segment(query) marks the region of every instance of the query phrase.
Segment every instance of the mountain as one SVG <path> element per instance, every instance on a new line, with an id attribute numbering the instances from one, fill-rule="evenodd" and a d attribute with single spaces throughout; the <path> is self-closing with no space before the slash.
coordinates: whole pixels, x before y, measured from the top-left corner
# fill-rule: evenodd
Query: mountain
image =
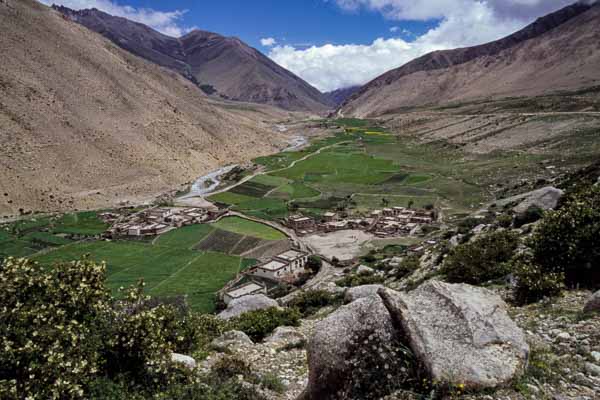
<path id="1" fill-rule="evenodd" d="M 343 104 L 347 99 L 358 91 L 362 87 L 358 86 L 351 86 L 351 87 L 339 89 L 332 91 L 324 93 L 329 102 L 330 103 L 336 106 Z"/>
<path id="2" fill-rule="evenodd" d="M 273 152 L 278 144 L 271 128 L 277 121 L 289 118 L 290 113 L 269 106 L 230 102 L 209 98 L 191 82 L 177 73 L 148 62 L 122 49 L 106 39 L 34 0 L 2 0 L 0 4 L 0 144 L 0 217 L 33 210 L 57 210 L 108 207 L 125 200 L 146 200 L 158 193 L 173 189 L 223 164 L 241 162 Z"/>
<path id="3" fill-rule="evenodd" d="M 495 97 L 537 96 L 560 91 L 571 91 L 600 84 L 600 3 L 577 3 L 541 18 L 518 32 L 505 38 L 483 45 L 453 50 L 433 52 L 386 73 L 365 85 L 342 105 L 338 114 L 352 116 L 375 116 L 417 106 L 442 104 Z"/>
<path id="4" fill-rule="evenodd" d="M 289 110 L 324 112 L 332 106 L 323 94 L 294 74 L 283 68 L 261 53 L 238 39 L 200 30 L 195 30 L 180 38 L 173 38 L 162 34 L 142 24 L 108 14 L 96 9 L 90 9 L 77 11 L 61 6 L 53 7 L 72 20 L 106 37 L 121 47 L 141 57 L 165 67 L 175 70 L 198 84 L 209 94 L 216 93 L 228 99 L 274 105 Z"/>

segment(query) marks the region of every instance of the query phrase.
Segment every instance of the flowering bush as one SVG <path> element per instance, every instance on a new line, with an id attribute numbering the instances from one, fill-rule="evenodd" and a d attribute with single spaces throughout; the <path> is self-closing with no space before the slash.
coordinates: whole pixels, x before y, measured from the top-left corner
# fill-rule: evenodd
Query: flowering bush
<path id="1" fill-rule="evenodd" d="M 538 301 L 544 298 L 558 296 L 564 287 L 564 274 L 553 272 L 545 273 L 542 268 L 532 263 L 531 258 L 527 256 L 523 256 L 514 261 L 513 266 L 513 270 L 517 283 L 515 290 L 515 301 L 519 304 L 526 304 Z"/>
<path id="2" fill-rule="evenodd" d="M 115 302 L 104 286 L 105 266 L 86 259 L 68 263 L 59 263 L 48 269 L 29 260 L 8 258 L 0 268 L 0 399 L 86 399 L 99 390 L 99 382 L 112 382 L 102 387 L 106 390 L 118 393 L 134 388 L 141 393 L 159 393 L 175 384 L 189 385 L 196 382 L 191 373 L 182 367 L 171 362 L 171 352 L 182 346 L 189 346 L 189 325 L 173 305 L 148 306 L 147 299 L 142 293 L 142 285 L 128 291 L 123 300 Z"/>
<path id="3" fill-rule="evenodd" d="M 533 262 L 540 267 L 544 273 L 564 274 L 566 286 L 580 286 L 595 289 L 600 288 L 600 187 L 594 186 L 566 196 L 560 209 L 548 213 L 534 234 L 530 244 L 533 251 Z"/>
<path id="4" fill-rule="evenodd" d="M 21 398 L 36 399 L 73 399 L 84 398 L 88 385 L 104 366 L 99 350 L 102 342 L 102 334 L 107 328 L 107 317 L 110 313 L 110 297 L 104 286 L 104 265 L 85 260 L 59 265 L 47 271 L 31 261 L 8 258 L 0 268 L 0 398 L 13 399 Z"/>

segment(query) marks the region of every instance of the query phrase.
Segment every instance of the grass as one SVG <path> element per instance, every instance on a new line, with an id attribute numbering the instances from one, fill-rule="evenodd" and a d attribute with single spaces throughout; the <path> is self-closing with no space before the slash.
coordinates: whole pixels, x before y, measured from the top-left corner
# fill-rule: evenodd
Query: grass
<path id="1" fill-rule="evenodd" d="M 242 269 L 248 265 L 239 257 L 210 252 L 199 252 L 176 246 L 153 245 L 145 243 L 121 241 L 113 242 L 97 241 L 71 244 L 35 258 L 39 263 L 50 265 L 56 261 L 68 261 L 77 259 L 87 254 L 96 261 L 107 261 L 107 285 L 115 296 L 119 296 L 119 287 L 127 287 L 144 278 L 148 295 L 166 297 L 178 295 L 187 295 L 188 301 L 193 309 L 200 312 L 214 312 L 214 293 L 220 289 Z"/>
<path id="2" fill-rule="evenodd" d="M 320 192 L 304 184 L 295 182 L 293 183 L 284 185 L 270 195 L 270 197 L 278 198 L 286 200 L 302 199 L 315 197 L 320 195 Z"/>
<path id="3" fill-rule="evenodd" d="M 155 241 L 156 245 L 163 246 L 167 246 L 177 248 L 191 249 L 194 247 L 211 233 L 214 229 L 211 225 L 196 224 L 173 230 L 162 235 Z"/>
<path id="4" fill-rule="evenodd" d="M 233 205 L 249 201 L 255 199 L 255 197 L 229 192 L 225 192 L 214 195 L 208 197 L 208 201 L 214 202 L 231 205 Z"/>
<path id="5" fill-rule="evenodd" d="M 78 213 L 65 214 L 55 222 L 53 229 L 54 233 L 64 233 L 81 235 L 92 236 L 101 234 L 108 228 L 108 224 L 99 219 L 97 212 L 82 212 Z"/>
<path id="6" fill-rule="evenodd" d="M 266 240 L 279 240 L 287 238 L 283 233 L 266 225 L 244 219 L 237 217 L 227 217 L 211 225 L 222 230 L 235 233 L 254 237 Z"/>

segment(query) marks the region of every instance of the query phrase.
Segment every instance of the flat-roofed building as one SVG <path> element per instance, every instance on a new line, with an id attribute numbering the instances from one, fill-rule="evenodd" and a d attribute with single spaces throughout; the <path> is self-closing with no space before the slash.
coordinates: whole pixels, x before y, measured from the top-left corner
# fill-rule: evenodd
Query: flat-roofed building
<path id="1" fill-rule="evenodd" d="M 241 286 L 235 288 L 227 292 L 223 296 L 223 301 L 228 305 L 231 301 L 245 296 L 259 294 L 267 294 L 267 290 L 265 286 L 258 284 L 254 282 L 249 282 Z"/>
<path id="2" fill-rule="evenodd" d="M 323 220 L 326 222 L 331 222 L 335 220 L 337 216 L 337 214 L 332 212 L 327 212 L 323 214 Z"/>
<path id="3" fill-rule="evenodd" d="M 308 254 L 297 250 L 291 249 L 274 257 L 286 263 L 290 266 L 290 272 L 294 275 L 298 275 L 303 272 L 308 261 Z"/>
<path id="4" fill-rule="evenodd" d="M 295 230 L 302 231 L 313 231 L 316 227 L 316 223 L 313 218 L 298 215 L 294 216 L 290 216 L 288 219 L 288 225 Z"/>

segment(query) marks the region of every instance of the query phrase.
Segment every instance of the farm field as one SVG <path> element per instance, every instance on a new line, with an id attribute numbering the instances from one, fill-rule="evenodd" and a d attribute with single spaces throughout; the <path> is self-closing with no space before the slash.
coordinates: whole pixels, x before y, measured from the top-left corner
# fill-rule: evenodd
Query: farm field
<path id="1" fill-rule="evenodd" d="M 343 132 L 336 132 L 333 137 L 318 141 L 302 151 L 281 153 L 273 156 L 259 158 L 254 161 L 263 165 L 268 171 L 231 192 L 219 194 L 209 199 L 231 205 L 234 210 L 265 219 L 281 219 L 297 211 L 317 217 L 327 211 L 338 209 L 363 213 L 388 205 L 406 206 L 410 203 L 418 207 L 433 205 L 446 209 L 448 214 L 461 213 L 474 209 L 489 199 L 491 194 L 485 182 L 487 176 L 491 173 L 497 175 L 505 168 L 517 162 L 524 168 L 538 160 L 532 155 L 498 154 L 466 158 L 461 150 L 443 143 L 425 144 L 416 143 L 412 138 L 397 136 L 389 133 L 382 127 L 374 126 L 372 121 L 345 119 L 328 122 L 343 127 Z"/>
<path id="2" fill-rule="evenodd" d="M 97 212 L 81 212 L 67 214 L 57 217 L 45 216 L 33 217 L 6 224 L 0 226 L 0 261 L 7 257 L 26 257 L 43 250 L 61 246 L 71 243 L 70 235 L 83 236 L 94 236 L 103 232 L 108 226 L 98 218 Z"/>
<path id="3" fill-rule="evenodd" d="M 215 223 L 211 224 L 211 226 L 218 228 L 222 230 L 242 235 L 246 235 L 266 240 L 278 240 L 285 239 L 286 236 L 281 232 L 266 225 L 251 221 L 238 217 L 226 217 Z"/>
<path id="4" fill-rule="evenodd" d="M 54 262 L 75 260 L 88 253 L 93 260 L 107 262 L 107 284 L 115 296 L 119 297 L 119 288 L 130 286 L 142 278 L 146 284 L 146 291 L 149 295 L 166 297 L 186 294 L 190 305 L 195 311 L 210 312 L 214 310 L 214 293 L 220 289 L 231 279 L 248 265 L 242 258 L 213 252 L 200 252 L 176 246 L 165 246 L 134 242 L 122 241 L 112 242 L 98 241 L 67 245 L 51 252 L 34 258 L 39 263 L 50 265 Z"/>
<path id="5" fill-rule="evenodd" d="M 0 226 L 0 259 L 8 256 L 29 257 L 45 265 L 50 265 L 58 261 L 73 261 L 87 254 L 95 261 L 107 263 L 107 285 L 115 296 L 119 296 L 119 288 L 129 286 L 144 278 L 148 295 L 169 297 L 184 294 L 193 309 L 203 312 L 214 311 L 214 294 L 241 271 L 257 262 L 252 257 L 244 258 L 240 254 L 248 253 L 259 255 L 271 248 L 276 249 L 288 243 L 286 236 L 271 227 L 236 217 L 225 218 L 214 224 L 192 225 L 169 231 L 151 240 L 129 240 L 107 241 L 93 239 L 105 226 L 98 218 L 96 213 L 87 212 L 56 217 L 34 218 Z M 73 241 L 69 235 L 88 236 L 88 241 Z"/>

